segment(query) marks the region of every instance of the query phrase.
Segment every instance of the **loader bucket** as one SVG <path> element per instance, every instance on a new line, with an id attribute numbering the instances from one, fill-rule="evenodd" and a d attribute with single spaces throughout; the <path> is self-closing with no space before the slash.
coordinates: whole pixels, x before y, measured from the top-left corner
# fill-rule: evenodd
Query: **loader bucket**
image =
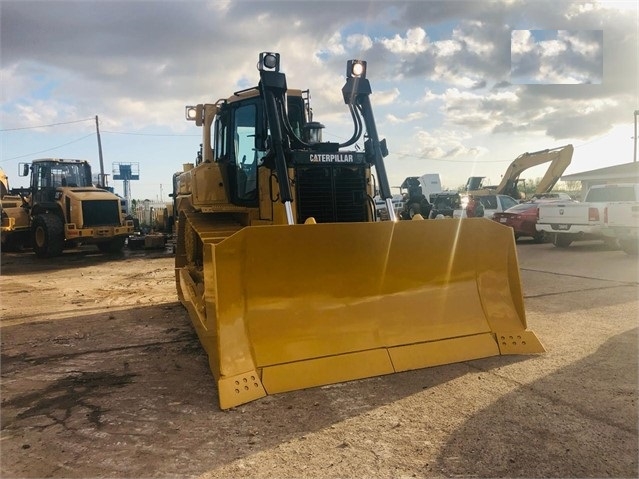
<path id="1" fill-rule="evenodd" d="M 488 219 L 478 218 L 365 223 L 321 224 L 246 227 L 218 243 L 202 234 L 204 288 L 200 287 L 187 267 L 176 269 L 180 297 L 192 318 L 218 384 L 220 406 L 223 410 L 269 394 L 498 355 L 539 353 L 545 350 L 533 332 L 527 330 L 513 231 Z"/>

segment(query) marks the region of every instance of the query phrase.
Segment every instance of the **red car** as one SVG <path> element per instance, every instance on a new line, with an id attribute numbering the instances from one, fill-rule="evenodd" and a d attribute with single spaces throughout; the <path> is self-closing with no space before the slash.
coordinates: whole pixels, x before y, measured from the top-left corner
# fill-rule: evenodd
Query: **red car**
<path id="1" fill-rule="evenodd" d="M 515 239 L 522 237 L 532 237 L 535 242 L 539 243 L 543 242 L 544 237 L 544 233 L 536 231 L 536 227 L 538 212 L 538 202 L 527 202 L 518 204 L 510 208 L 503 212 L 496 212 L 493 216 L 493 220 L 505 225 L 512 227 L 514 231 Z"/>

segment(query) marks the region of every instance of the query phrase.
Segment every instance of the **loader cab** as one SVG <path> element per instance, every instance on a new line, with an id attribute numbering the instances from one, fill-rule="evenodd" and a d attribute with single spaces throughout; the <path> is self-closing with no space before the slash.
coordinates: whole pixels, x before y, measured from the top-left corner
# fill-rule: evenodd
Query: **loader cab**
<path id="1" fill-rule="evenodd" d="M 82 187 L 91 186 L 91 172 L 89 164 L 81 161 L 73 162 L 47 161 L 35 161 L 32 165 L 31 186 L 33 197 L 35 203 L 48 203 L 55 202 L 56 198 L 56 190 L 59 188 L 72 187 Z"/>

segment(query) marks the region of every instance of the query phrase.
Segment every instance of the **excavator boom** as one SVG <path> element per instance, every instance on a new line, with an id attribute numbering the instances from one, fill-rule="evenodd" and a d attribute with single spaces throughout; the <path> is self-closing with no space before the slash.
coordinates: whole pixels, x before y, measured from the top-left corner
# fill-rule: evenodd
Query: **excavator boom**
<path id="1" fill-rule="evenodd" d="M 564 146 L 556 148 L 537 151 L 531 153 L 527 152 L 520 155 L 510 164 L 501 181 L 496 187 L 492 187 L 481 189 L 470 187 L 468 193 L 471 195 L 494 194 L 503 194 L 518 198 L 519 194 L 517 189 L 517 185 L 521 173 L 530 168 L 546 163 L 550 163 L 543 177 L 540 181 L 535 190 L 535 194 L 541 194 L 549 192 L 552 189 L 571 162 L 574 150 L 573 145 L 569 144 Z M 473 179 L 477 180 L 481 177 L 472 177 Z M 469 185 L 474 183 L 469 179 Z"/>

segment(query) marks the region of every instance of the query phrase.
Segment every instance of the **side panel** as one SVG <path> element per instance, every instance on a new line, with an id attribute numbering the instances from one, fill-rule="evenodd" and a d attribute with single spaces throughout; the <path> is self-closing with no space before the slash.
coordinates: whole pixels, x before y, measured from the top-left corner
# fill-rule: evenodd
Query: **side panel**
<path id="1" fill-rule="evenodd" d="M 193 206 L 197 208 L 201 207 L 212 206 L 216 204 L 229 204 L 227 193 L 225 190 L 221 168 L 224 166 L 219 163 L 203 163 L 190 170 L 191 176 L 192 198 Z"/>

